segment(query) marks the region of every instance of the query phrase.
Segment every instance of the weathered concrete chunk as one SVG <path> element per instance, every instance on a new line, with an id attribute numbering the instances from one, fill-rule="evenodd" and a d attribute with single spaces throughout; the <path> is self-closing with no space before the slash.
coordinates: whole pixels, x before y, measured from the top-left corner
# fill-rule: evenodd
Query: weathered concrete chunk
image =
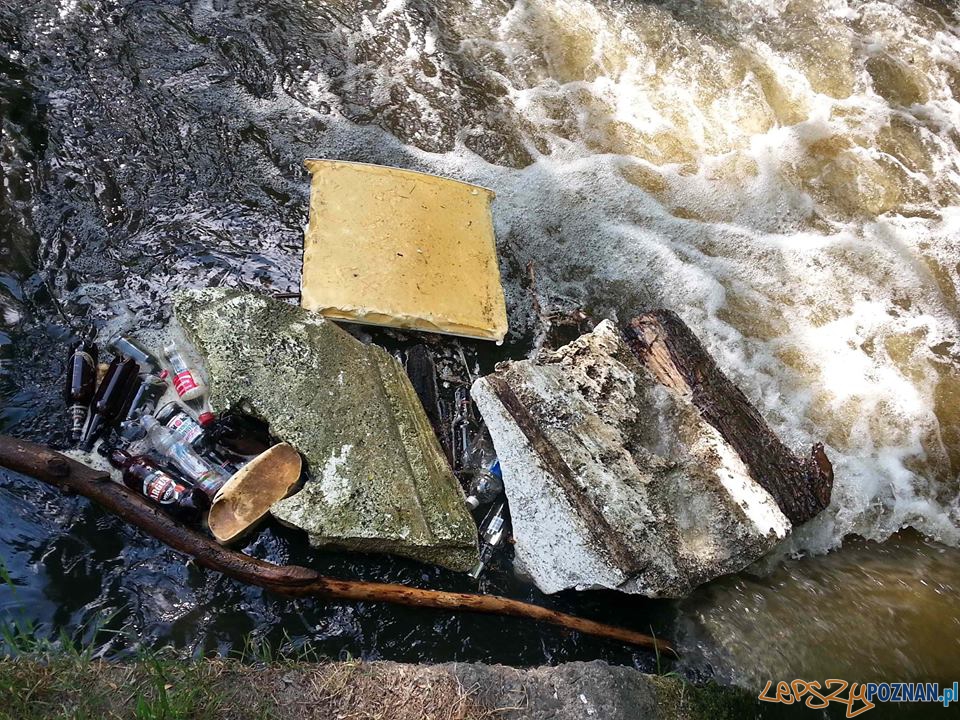
<path id="1" fill-rule="evenodd" d="M 476 527 L 465 507 L 463 492 L 449 468 L 413 388 L 397 361 L 381 348 L 363 344 L 331 322 L 314 313 L 263 296 L 222 289 L 208 289 L 183 293 L 175 299 L 175 314 L 206 363 L 214 408 L 244 403 L 256 415 L 269 422 L 272 431 L 304 454 L 313 477 L 298 493 L 273 505 L 270 512 L 283 523 L 306 530 L 314 545 L 397 554 L 459 570 L 469 569 L 477 560 Z"/>
<path id="2" fill-rule="evenodd" d="M 714 577 L 739 570 L 763 555 L 790 532 L 791 524 L 766 490 L 754 481 L 738 455 L 686 397 L 659 384 L 638 361 L 609 320 L 590 333 L 539 360 L 504 363 L 493 374 L 476 381 L 471 391 L 488 427 L 501 464 L 512 519 L 517 565 L 541 590 L 551 593 L 570 588 L 610 588 L 657 597 L 679 597 Z"/>

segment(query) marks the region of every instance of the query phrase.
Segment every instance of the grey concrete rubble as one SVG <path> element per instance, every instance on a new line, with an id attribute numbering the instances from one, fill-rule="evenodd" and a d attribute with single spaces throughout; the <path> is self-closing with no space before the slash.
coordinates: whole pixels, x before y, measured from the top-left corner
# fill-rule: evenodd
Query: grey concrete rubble
<path id="1" fill-rule="evenodd" d="M 268 422 L 274 434 L 297 448 L 306 458 L 312 477 L 298 493 L 275 504 L 270 511 L 280 522 L 306 530 L 313 545 L 361 551 L 391 553 L 461 571 L 477 562 L 476 527 L 464 504 L 464 495 L 447 464 L 419 400 L 399 363 L 381 348 L 359 342 L 335 324 L 314 313 L 264 296 L 220 288 L 184 292 L 175 298 L 176 317 L 202 357 L 208 373 L 214 410 L 238 404 Z"/>
<path id="2" fill-rule="evenodd" d="M 566 589 L 608 588 L 655 597 L 681 597 L 709 579 L 740 570 L 763 555 L 788 534 L 792 526 L 769 494 L 752 479 L 740 458 L 685 397 L 659 384 L 637 360 L 611 322 L 604 321 L 594 331 L 555 351 L 542 354 L 537 360 L 501 363 L 495 373 L 475 381 L 471 392 L 487 425 L 500 460 L 512 518 L 517 568 L 547 594 Z"/>

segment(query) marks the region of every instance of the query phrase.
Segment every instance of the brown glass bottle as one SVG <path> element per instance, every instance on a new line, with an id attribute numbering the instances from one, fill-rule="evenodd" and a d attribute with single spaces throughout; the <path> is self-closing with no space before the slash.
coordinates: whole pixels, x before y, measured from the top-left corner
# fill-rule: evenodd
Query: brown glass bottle
<path id="1" fill-rule="evenodd" d="M 128 396 L 131 382 L 137 374 L 139 369 L 138 364 L 133 359 L 115 356 L 97 390 L 92 409 L 93 414 L 86 427 L 80 447 L 85 451 L 89 451 L 97 439 L 119 418 L 124 402 Z"/>
<path id="2" fill-rule="evenodd" d="M 71 422 L 71 437 L 75 442 L 80 440 L 91 403 L 95 395 L 98 361 L 98 348 L 93 342 L 78 342 L 71 349 L 68 361 L 64 397 L 68 409 Z"/>
<path id="3" fill-rule="evenodd" d="M 177 479 L 157 465 L 153 460 L 145 456 L 133 456 L 119 448 L 114 448 L 109 451 L 108 457 L 110 464 L 122 471 L 123 484 L 158 504 L 173 516 L 184 522 L 193 523 L 199 522 L 203 514 L 209 507 L 209 499 L 204 492 L 182 480 Z"/>

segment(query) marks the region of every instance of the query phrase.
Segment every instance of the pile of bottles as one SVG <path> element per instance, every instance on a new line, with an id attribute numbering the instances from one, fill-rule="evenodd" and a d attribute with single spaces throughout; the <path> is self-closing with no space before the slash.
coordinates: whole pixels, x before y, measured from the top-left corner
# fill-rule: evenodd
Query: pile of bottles
<path id="1" fill-rule="evenodd" d="M 473 513 L 484 512 L 483 519 L 479 524 L 480 556 L 479 562 L 467 573 L 475 579 L 479 578 L 491 561 L 502 548 L 509 536 L 510 529 L 508 508 L 504 496 L 504 488 L 499 461 L 494 452 L 489 438 L 484 431 L 476 436 L 469 444 L 463 455 L 464 470 L 460 472 L 468 482 L 466 505 Z"/>
<path id="2" fill-rule="evenodd" d="M 469 389 L 479 369 L 475 352 L 456 342 L 439 346 L 418 344 L 394 354 L 406 370 L 455 474 L 459 477 L 467 492 L 466 505 L 479 522 L 480 560 L 468 573 L 474 578 L 478 578 L 510 537 L 509 509 L 503 497 L 504 491 L 500 466 L 484 424 L 471 398 Z"/>
<path id="3" fill-rule="evenodd" d="M 185 353 L 174 342 L 161 348 L 163 361 L 132 338 L 117 336 L 108 345 L 114 356 L 103 370 L 96 344 L 86 340 L 72 346 L 67 366 L 65 396 L 73 439 L 87 453 L 100 443 L 96 450 L 121 472 L 124 484 L 154 502 L 181 521 L 198 524 L 221 487 L 240 467 L 275 443 L 266 424 L 236 410 L 216 416 L 210 409 L 207 387 L 200 373 L 187 362 Z M 477 579 L 509 539 L 510 525 L 500 466 L 486 432 L 481 427 L 471 440 L 466 429 L 459 436 L 458 473 L 468 489 L 466 503 L 479 521 L 480 561 L 468 574 Z M 160 404 L 170 386 L 179 399 Z"/>
<path id="4" fill-rule="evenodd" d="M 183 522 L 198 523 L 219 489 L 245 463 L 274 444 L 265 423 L 236 411 L 217 417 L 210 409 L 207 388 L 200 374 L 189 366 L 176 342 L 163 346 L 164 363 L 136 341 L 119 335 L 108 344 L 114 355 L 101 376 L 98 346 L 87 340 L 72 346 L 67 366 L 65 394 L 73 441 L 88 453 L 99 440 L 98 452 L 121 472 L 124 484 L 156 503 Z M 180 400 L 158 406 L 170 382 Z"/>

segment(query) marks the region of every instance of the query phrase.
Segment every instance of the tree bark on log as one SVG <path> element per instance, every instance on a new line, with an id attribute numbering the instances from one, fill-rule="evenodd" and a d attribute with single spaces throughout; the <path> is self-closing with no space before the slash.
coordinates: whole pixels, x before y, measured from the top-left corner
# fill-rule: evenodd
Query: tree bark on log
<path id="1" fill-rule="evenodd" d="M 689 398 L 701 414 L 739 455 L 749 470 L 751 477 L 769 493 L 792 523 L 798 525 L 814 517 L 829 504 L 833 483 L 833 469 L 821 442 L 812 446 L 810 457 L 803 458 L 790 451 L 770 428 L 739 388 L 726 377 L 688 326 L 673 311 L 656 310 L 635 317 L 623 331 L 628 344 L 642 363 L 660 383 Z"/>
<path id="2" fill-rule="evenodd" d="M 108 473 L 96 470 L 50 449 L 30 442 L 0 435 L 0 466 L 35 478 L 64 490 L 85 496 L 144 532 L 180 552 L 193 557 L 200 565 L 246 583 L 286 596 L 298 597 L 311 596 L 336 600 L 384 602 L 416 607 L 505 615 L 549 623 L 580 632 L 643 647 L 676 654 L 669 642 L 640 633 L 588 620 L 527 603 L 497 596 L 420 589 L 398 584 L 333 579 L 301 566 L 272 564 L 223 547 L 210 538 L 177 522 L 129 488 L 112 480 Z"/>

